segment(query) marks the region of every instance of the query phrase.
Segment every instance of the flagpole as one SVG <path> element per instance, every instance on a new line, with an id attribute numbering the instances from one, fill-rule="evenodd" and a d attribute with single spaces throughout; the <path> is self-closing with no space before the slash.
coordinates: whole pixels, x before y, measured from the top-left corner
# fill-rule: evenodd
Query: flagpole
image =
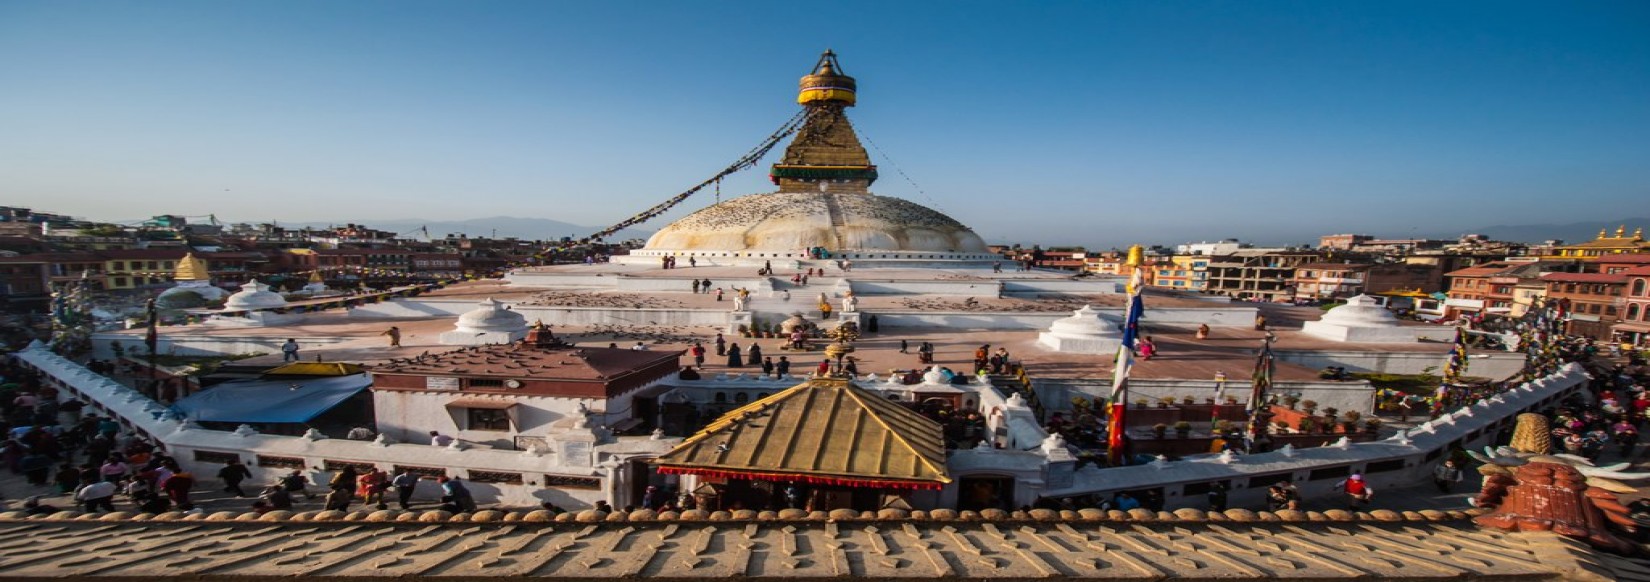
<path id="1" fill-rule="evenodd" d="M 1257 359 L 1252 380 L 1252 391 L 1247 407 L 1248 420 L 1245 432 L 1246 449 L 1251 453 L 1260 452 L 1256 450 L 1256 444 L 1267 430 L 1264 424 L 1270 415 L 1265 413 L 1267 394 L 1271 387 L 1275 364 L 1271 346 L 1276 337 L 1268 331 L 1263 341 L 1263 347 Z"/>
<path id="2" fill-rule="evenodd" d="M 1211 414 L 1211 433 L 1213 433 L 1215 425 L 1220 419 L 1220 413 L 1222 404 L 1226 395 L 1226 384 L 1227 378 L 1224 372 L 1217 371 L 1214 378 L 1216 389 L 1215 398 Z M 1220 435 L 1213 435 L 1217 437 Z"/>
<path id="3" fill-rule="evenodd" d="M 1143 307 L 1140 295 L 1143 284 L 1143 247 L 1136 245 L 1130 248 L 1126 262 L 1133 267 L 1128 287 L 1128 299 L 1122 337 L 1114 368 L 1114 378 L 1112 392 L 1110 397 L 1111 409 L 1108 419 L 1108 437 L 1107 458 L 1110 466 L 1122 466 L 1128 461 L 1126 432 L 1127 428 L 1128 378 L 1132 367 L 1135 339 L 1138 334 L 1138 324 Z"/>

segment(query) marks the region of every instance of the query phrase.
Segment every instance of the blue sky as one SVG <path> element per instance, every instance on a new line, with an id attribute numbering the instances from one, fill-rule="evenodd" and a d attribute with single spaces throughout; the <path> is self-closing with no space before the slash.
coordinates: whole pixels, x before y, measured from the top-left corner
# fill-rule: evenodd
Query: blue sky
<path id="1" fill-rule="evenodd" d="M 828 46 L 859 81 L 861 104 L 850 112 L 883 172 L 873 190 L 940 208 L 996 242 L 1114 245 L 1238 237 L 1266 242 L 1303 242 L 1319 234 L 1353 231 L 1392 236 L 1464 231 L 1479 226 L 1644 216 L 1650 188 L 1650 2 L 834 2 L 162 2 L 0 1 L 0 203 L 108 220 L 209 212 L 234 221 L 540 217 L 590 225 L 614 223 L 709 176 L 754 145 L 794 112 L 795 81 Z M 723 197 L 771 190 L 762 169 L 723 182 Z M 710 203 L 708 191 L 683 205 L 688 211 Z"/>

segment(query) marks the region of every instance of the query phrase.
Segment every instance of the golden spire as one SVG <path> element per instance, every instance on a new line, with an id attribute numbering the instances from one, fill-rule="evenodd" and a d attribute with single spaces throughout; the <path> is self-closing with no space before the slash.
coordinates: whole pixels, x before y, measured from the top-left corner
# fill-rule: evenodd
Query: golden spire
<path id="1" fill-rule="evenodd" d="M 1602 239 L 1606 238 L 1607 234 L 1606 228 L 1601 228 L 1597 236 L 1597 239 Z"/>
<path id="2" fill-rule="evenodd" d="M 209 281 L 210 277 L 206 261 L 196 257 L 191 253 L 186 253 L 185 257 L 179 260 L 174 275 L 174 280 L 179 282 L 188 281 Z"/>
<path id="3" fill-rule="evenodd" d="M 1620 225 L 1615 232 L 1616 238 L 1625 238 L 1625 225 Z"/>
<path id="4" fill-rule="evenodd" d="M 1635 230 L 1632 237 L 1636 240 L 1642 240 L 1643 236 L 1643 231 L 1642 227 L 1635 228 Z"/>

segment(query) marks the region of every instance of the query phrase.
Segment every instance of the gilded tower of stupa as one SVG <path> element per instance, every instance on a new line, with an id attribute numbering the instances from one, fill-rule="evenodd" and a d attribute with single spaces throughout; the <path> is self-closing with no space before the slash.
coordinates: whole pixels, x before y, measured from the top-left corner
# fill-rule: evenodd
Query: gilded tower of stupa
<path id="1" fill-rule="evenodd" d="M 874 195 L 868 191 L 878 174 L 845 111 L 857 103 L 857 82 L 844 73 L 834 53 L 827 50 L 799 84 L 798 103 L 808 110 L 806 118 L 780 160 L 771 167 L 770 177 L 779 188 L 777 192 L 739 197 L 703 209 L 673 223 L 650 238 L 646 247 L 632 254 L 644 256 L 695 256 L 712 258 L 806 259 L 809 249 L 824 249 L 833 258 L 889 260 L 925 260 L 976 261 L 992 259 L 979 235 L 947 215 L 903 199 Z"/>

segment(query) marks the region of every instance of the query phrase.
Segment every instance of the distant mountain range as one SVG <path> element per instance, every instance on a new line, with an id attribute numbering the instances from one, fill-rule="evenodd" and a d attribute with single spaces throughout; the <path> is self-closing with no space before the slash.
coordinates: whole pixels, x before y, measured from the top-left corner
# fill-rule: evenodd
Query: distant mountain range
<path id="1" fill-rule="evenodd" d="M 281 222 L 281 226 L 315 228 L 341 225 L 352 222 L 376 229 L 399 233 L 406 237 L 416 237 L 420 228 L 427 228 L 432 238 L 441 238 L 450 233 L 478 237 L 517 238 L 527 240 L 553 240 L 565 237 L 581 238 L 602 227 L 583 226 L 550 219 L 497 216 L 464 220 L 384 219 L 361 219 L 330 222 Z M 1628 233 L 1639 227 L 1650 228 L 1650 218 L 1623 218 L 1606 222 L 1594 221 L 1559 224 L 1494 225 L 1454 232 L 1438 232 L 1423 236 L 1431 238 L 1453 240 L 1464 234 L 1481 234 L 1495 240 L 1535 243 L 1557 238 L 1569 244 L 1593 240 L 1602 228 L 1613 234 L 1617 227 L 1625 225 Z M 646 239 L 657 231 L 637 229 L 624 229 L 608 240 L 619 241 L 635 238 Z M 1394 238 L 1377 232 L 1371 232 L 1379 238 Z"/>
<path id="2" fill-rule="evenodd" d="M 456 221 L 449 220 L 401 219 L 390 220 L 374 219 L 345 220 L 332 222 L 280 222 L 281 226 L 291 228 L 306 227 L 321 228 L 349 223 L 360 224 L 374 229 L 399 233 L 402 237 L 419 239 L 422 235 L 421 228 L 427 228 L 431 238 L 443 238 L 448 234 L 463 234 L 473 237 L 504 238 L 514 237 L 525 240 L 556 240 L 563 237 L 582 238 L 603 227 L 582 226 L 550 219 L 497 216 Z M 635 238 L 646 239 L 655 231 L 635 229 L 623 229 L 607 240 L 614 242 Z"/>
<path id="3" fill-rule="evenodd" d="M 1485 227 L 1452 235 L 1441 235 L 1434 238 L 1454 238 L 1461 234 L 1480 234 L 1496 240 L 1532 243 L 1538 243 L 1552 239 L 1559 239 L 1568 244 L 1590 241 L 1596 238 L 1600 229 L 1607 230 L 1612 237 L 1617 228 L 1625 225 L 1628 237 L 1637 228 L 1650 228 L 1650 218 L 1623 218 L 1607 221 L 1595 221 L 1557 224 L 1498 225 Z"/>

